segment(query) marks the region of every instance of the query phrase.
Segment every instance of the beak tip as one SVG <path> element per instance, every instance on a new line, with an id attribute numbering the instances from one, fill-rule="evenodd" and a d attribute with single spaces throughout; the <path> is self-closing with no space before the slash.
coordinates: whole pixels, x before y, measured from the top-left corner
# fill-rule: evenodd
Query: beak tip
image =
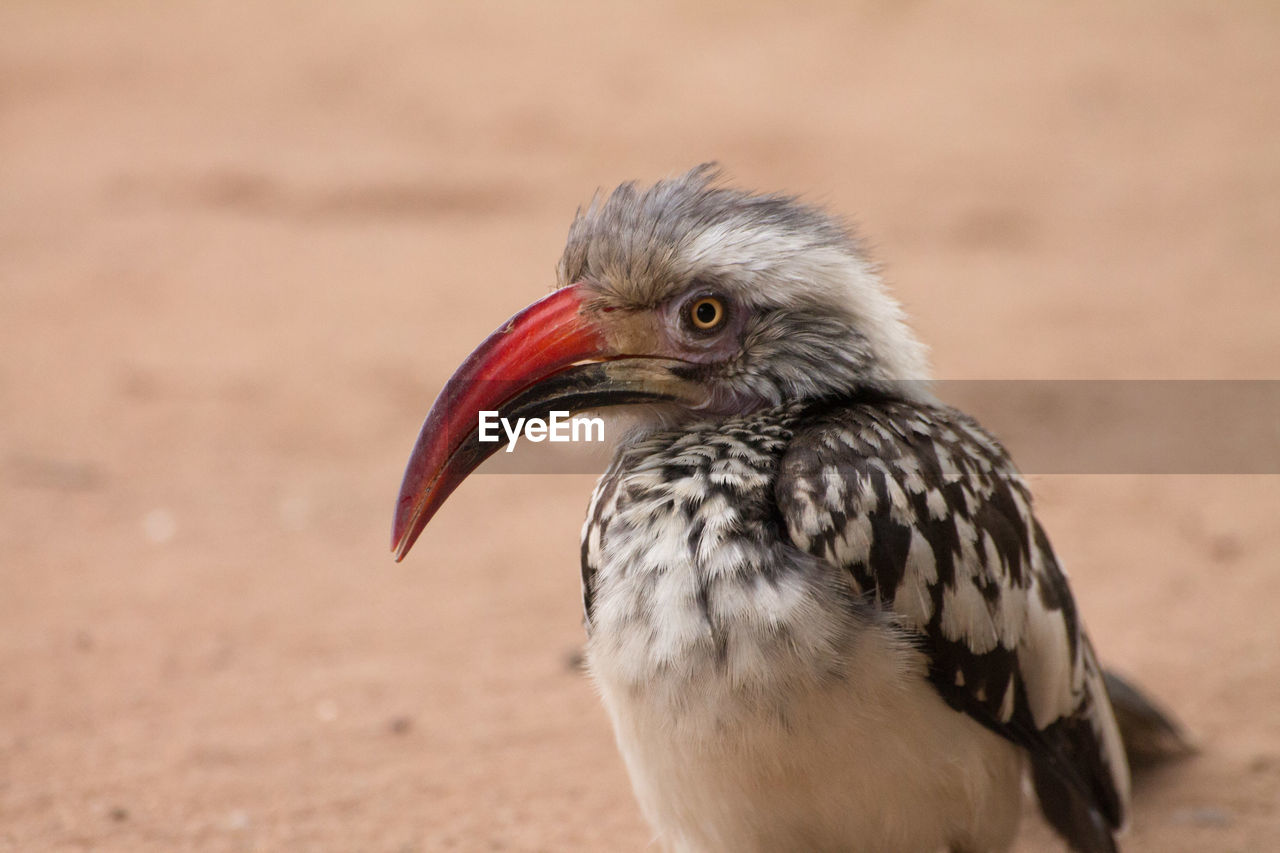
<path id="1" fill-rule="evenodd" d="M 390 546 L 390 550 L 396 562 L 402 561 L 409 550 L 406 541 L 408 539 L 406 526 L 402 523 L 402 519 L 398 515 L 393 526 Z"/>
<path id="2" fill-rule="evenodd" d="M 407 555 L 416 537 L 408 535 L 408 530 L 397 523 L 393 532 L 390 550 L 394 558 L 397 563 L 401 562 Z"/>

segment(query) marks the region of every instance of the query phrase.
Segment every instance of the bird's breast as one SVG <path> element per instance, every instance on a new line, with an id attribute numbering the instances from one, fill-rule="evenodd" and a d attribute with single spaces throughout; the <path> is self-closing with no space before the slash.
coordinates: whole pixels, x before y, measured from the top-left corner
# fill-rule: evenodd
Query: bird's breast
<path id="1" fill-rule="evenodd" d="M 778 465 L 791 436 L 785 415 L 773 415 L 672 432 L 654 432 L 623 447 L 597 488 L 584 530 L 584 566 L 592 667 L 598 680 L 688 708 L 691 696 L 704 697 L 720 711 L 795 690 L 794 681 L 817 683 L 838 678 L 845 660 L 856 609 L 845 580 L 789 544 L 777 515 L 773 492 Z"/>

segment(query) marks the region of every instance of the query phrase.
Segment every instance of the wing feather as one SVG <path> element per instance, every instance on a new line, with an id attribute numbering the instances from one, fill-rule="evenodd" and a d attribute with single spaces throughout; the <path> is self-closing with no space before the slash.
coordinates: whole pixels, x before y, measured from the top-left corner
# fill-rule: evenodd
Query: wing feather
<path id="1" fill-rule="evenodd" d="M 1128 797 L 1128 769 L 1100 671 L 1079 620 L 1071 593 L 1045 534 L 1033 515 L 1029 491 L 1003 448 L 975 422 L 955 410 L 880 400 L 830 408 L 797 431 L 780 466 L 775 492 L 792 543 L 846 571 L 858 593 L 892 611 L 916 636 L 930 663 L 930 678 L 946 702 L 1025 748 L 1031 755 L 1036 785 L 1046 815 L 1078 850 L 1110 850 L 1110 831 L 1124 824 Z"/>

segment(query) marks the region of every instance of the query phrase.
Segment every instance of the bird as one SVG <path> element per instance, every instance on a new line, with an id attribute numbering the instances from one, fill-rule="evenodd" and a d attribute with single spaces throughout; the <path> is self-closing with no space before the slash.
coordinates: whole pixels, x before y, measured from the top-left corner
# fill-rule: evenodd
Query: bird
<path id="1" fill-rule="evenodd" d="M 926 352 L 854 231 L 836 216 L 797 197 L 731 187 L 713 163 L 677 176 L 599 193 L 573 219 L 553 290 L 500 325 L 456 370 L 429 411 L 407 464 L 395 512 L 391 550 L 402 560 L 448 495 L 503 442 L 478 440 L 478 413 L 495 410 L 513 421 L 564 411 L 625 410 L 633 421 L 591 497 L 580 537 L 586 663 L 611 722 L 638 803 L 660 847 L 673 851 L 834 851 L 996 853 L 1012 847 L 1030 786 L 1050 827 L 1076 852 L 1110 853 L 1130 814 L 1130 772 L 1104 674 L 1025 481 L 1002 444 L 974 420 L 935 398 Z M 1153 709 L 1158 729 L 1175 730 Z"/>

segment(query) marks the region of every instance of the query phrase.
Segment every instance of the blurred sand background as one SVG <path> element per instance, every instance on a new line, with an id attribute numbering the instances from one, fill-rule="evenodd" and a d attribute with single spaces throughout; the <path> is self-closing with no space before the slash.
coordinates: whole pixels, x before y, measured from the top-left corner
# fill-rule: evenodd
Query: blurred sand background
<path id="1" fill-rule="evenodd" d="M 565 661 L 581 643 L 576 536 L 592 480 L 583 476 L 477 476 L 460 488 L 401 566 L 386 554 L 390 515 L 406 454 L 434 394 L 459 360 L 500 320 L 548 289 L 571 213 L 598 187 L 667 175 L 716 158 L 742 186 L 797 191 L 856 220 L 947 378 L 1276 378 L 1280 371 L 1280 10 L 1275 3 L 1087 2 L 1066 4 L 768 3 L 239 3 L 7 0 L 0 11 L 0 850 L 168 851 L 643 850 L 649 840 L 590 684 Z M 1200 757 L 1161 772 L 1140 789 L 1127 852 L 1280 850 L 1280 477 L 1033 476 L 1040 506 L 1102 655 L 1173 707 L 1202 744 Z M 1051 849 L 1045 829 L 1029 820 L 1021 851 Z"/>

